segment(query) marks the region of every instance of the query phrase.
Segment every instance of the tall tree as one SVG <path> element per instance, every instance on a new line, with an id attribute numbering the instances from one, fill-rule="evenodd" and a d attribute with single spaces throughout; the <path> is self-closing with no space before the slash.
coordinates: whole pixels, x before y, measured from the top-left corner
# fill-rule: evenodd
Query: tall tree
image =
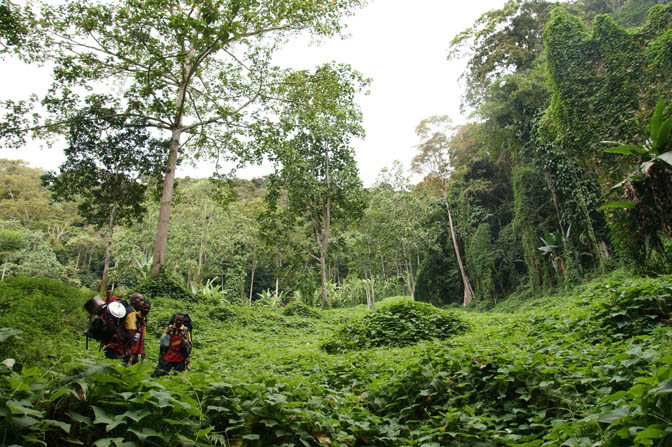
<path id="1" fill-rule="evenodd" d="M 38 134 L 59 129 L 73 119 L 72 108 L 77 102 L 80 85 L 90 89 L 114 87 L 125 106 L 124 116 L 141 117 L 150 125 L 168 134 L 169 147 L 155 241 L 152 273 L 157 274 L 165 263 L 173 186 L 178 159 L 190 156 L 253 159 L 259 156 L 249 144 L 253 139 L 241 138 L 263 123 L 261 111 L 273 98 L 273 88 L 284 72 L 271 64 L 271 58 L 281 41 L 291 33 L 306 30 L 319 35 L 331 35 L 341 31 L 340 19 L 362 4 L 364 0 L 215 0 L 125 0 L 92 2 L 88 0 L 74 0 L 58 6 L 44 5 L 40 22 L 41 32 L 51 53 L 54 66 L 54 83 L 43 101 L 50 119 L 33 121 L 18 115 L 28 109 L 25 103 L 8 104 L 11 109 L 4 124 L 0 126 L 0 136 L 9 136 L 14 144 L 21 145 L 25 140 L 27 130 Z"/>
<path id="2" fill-rule="evenodd" d="M 448 214 L 452 240 L 464 288 L 464 306 L 468 305 L 475 297 L 472 287 L 461 256 L 451 210 L 448 198 L 449 179 L 452 171 L 448 154 L 449 140 L 447 133 L 450 129 L 451 121 L 449 117 L 445 116 L 433 116 L 422 121 L 416 128 L 416 133 L 422 140 L 418 147 L 418 153 L 412 161 L 412 169 L 417 173 L 427 172 L 427 176 L 438 181 Z"/>
<path id="3" fill-rule="evenodd" d="M 368 83 L 361 75 L 347 66 L 328 64 L 317 68 L 314 73 L 304 71 L 295 73 L 289 80 L 288 102 L 280 117 L 280 128 L 290 136 L 288 140 L 282 141 L 272 157 L 276 171 L 271 177 L 267 199 L 271 209 L 275 209 L 282 190 L 287 194 L 287 213 L 291 216 L 308 221 L 319 253 L 313 257 L 320 262 L 322 298 L 322 305 L 327 304 L 327 255 L 332 221 L 337 219 L 344 220 L 355 218 L 363 211 L 363 191 L 350 142 L 352 137 L 364 135 L 361 125 L 362 116 L 355 102 L 355 94 Z"/>
<path id="4" fill-rule="evenodd" d="M 80 199 L 79 212 L 91 223 L 101 227 L 107 226 L 107 243 L 100 291 L 104 291 L 107 284 L 114 228 L 117 223 L 140 217 L 145 210 L 142 204 L 147 186 L 141 181 L 159 174 L 165 160 L 165 145 L 151 137 L 142 120 L 129 118 L 117 114 L 115 110 L 104 106 L 102 102 L 97 101 L 78 113 L 81 119 L 72 121 L 67 139 L 68 145 L 64 150 L 67 160 L 60 166 L 60 173 L 51 172 L 44 175 L 42 179 L 58 199 Z"/>

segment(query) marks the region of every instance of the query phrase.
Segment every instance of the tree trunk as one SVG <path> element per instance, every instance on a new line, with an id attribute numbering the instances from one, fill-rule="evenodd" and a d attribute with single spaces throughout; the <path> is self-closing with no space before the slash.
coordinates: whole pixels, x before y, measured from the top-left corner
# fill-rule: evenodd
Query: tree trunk
<path id="1" fill-rule="evenodd" d="M 411 297 L 411 300 L 415 300 L 414 294 L 415 290 L 414 274 L 412 266 L 412 262 L 411 260 L 407 260 L 407 270 L 408 284 Z"/>
<path id="2" fill-rule="evenodd" d="M 178 111 L 175 120 L 169 145 L 169 151 L 164 180 L 157 229 L 154 246 L 151 274 L 155 276 L 159 274 L 165 265 L 169 224 L 176 167 L 181 135 L 183 131 L 182 124 L 186 92 L 186 88 L 191 67 L 188 64 L 184 69 L 182 82 L 179 87 L 176 107 Z"/>
<path id="3" fill-rule="evenodd" d="M 330 198 L 328 195 L 322 209 L 323 214 L 322 216 L 324 229 L 318 240 L 320 247 L 321 283 L 322 281 L 322 308 L 328 304 L 326 273 L 326 261 L 330 228 Z M 330 192 L 330 180 L 329 157 L 329 149 L 328 144 L 325 150 L 325 174 L 327 191 Z"/>
<path id="4" fill-rule="evenodd" d="M 369 266 L 370 289 L 371 287 L 371 305 L 370 310 L 373 310 L 375 307 L 376 298 L 375 297 L 375 283 L 372 270 Z"/>
<path id="5" fill-rule="evenodd" d="M 252 266 L 251 273 L 250 285 L 249 294 L 249 305 L 251 308 L 252 304 L 252 299 L 254 280 L 257 263 L 258 262 L 254 261 Z"/>
<path id="6" fill-rule="evenodd" d="M 365 276 L 364 285 L 366 298 L 367 304 L 367 309 L 370 310 L 372 309 L 371 298 L 370 296 L 369 283 L 368 279 L 366 279 L 366 274 Z"/>
<path id="7" fill-rule="evenodd" d="M 275 299 L 277 299 L 279 295 L 279 279 L 280 278 L 276 277 L 275 282 Z"/>
<path id="8" fill-rule="evenodd" d="M 179 144 L 182 129 L 178 127 L 173 130 L 169 148 L 169 153 L 163 186 L 157 229 L 154 246 L 151 273 L 154 276 L 158 275 L 165 264 L 166 258 L 167 242 L 170 216 L 171 212 L 171 205 Z"/>
<path id="9" fill-rule="evenodd" d="M 320 244 L 320 258 L 319 258 L 321 270 L 321 295 L 322 297 L 321 302 L 321 306 L 324 307 L 328 304 L 327 288 L 327 284 L 326 263 L 326 258 L 325 249 Z"/>
<path id="10" fill-rule="evenodd" d="M 7 262 L 6 260 L 3 264 L 2 274 L 0 280 L 4 280 L 5 273 L 6 271 L 6 266 Z"/>
<path id="11" fill-rule="evenodd" d="M 205 235 L 207 231 L 209 224 L 209 220 L 207 217 L 207 201 L 203 207 L 200 240 L 199 248 L 198 265 L 198 281 L 200 282 L 201 278 L 202 266 L 204 262 L 205 240 Z"/>
<path id="12" fill-rule="evenodd" d="M 116 205 L 113 206 L 110 212 L 108 227 L 108 236 L 106 249 L 104 261 L 104 265 L 101 282 L 99 286 L 99 292 L 103 293 L 105 292 L 108 280 L 108 274 L 111 255 L 111 250 L 113 239 L 113 235 L 114 221 L 116 209 Z"/>
<path id="13" fill-rule="evenodd" d="M 463 306 L 466 306 L 475 298 L 473 290 L 468 277 L 465 271 L 460 253 L 459 246 L 458 246 L 451 213 L 447 198 L 447 192 L 444 191 L 444 202 L 447 208 L 448 215 L 451 234 L 455 252 L 464 286 L 464 301 Z"/>
<path id="14" fill-rule="evenodd" d="M 77 259 L 76 257 L 75 271 L 79 270 L 78 269 L 81 253 L 82 250 L 80 246 L 78 249 Z"/>

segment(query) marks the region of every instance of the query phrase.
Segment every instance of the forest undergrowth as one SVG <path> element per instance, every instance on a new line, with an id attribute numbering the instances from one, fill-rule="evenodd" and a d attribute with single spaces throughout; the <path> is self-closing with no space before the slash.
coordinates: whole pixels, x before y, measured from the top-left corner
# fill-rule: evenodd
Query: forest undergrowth
<path id="1" fill-rule="evenodd" d="M 581 286 L 570 293 L 522 303 L 518 308 L 482 313 L 440 309 L 394 296 L 378 303 L 374 314 L 362 307 L 322 310 L 296 304 L 278 308 L 263 306 L 246 307 L 154 297 L 148 332 L 148 359 L 129 368 L 105 360 L 95 345 L 87 347 L 81 334 L 87 318 L 82 307 L 88 291 L 74 289 L 50 279 L 9 278 L 0 283 L 0 445 L 93 446 L 212 445 L 235 446 L 668 446 L 672 445 L 672 276 L 635 278 L 620 274 Z M 150 377 L 158 352 L 158 337 L 170 314 L 187 310 L 194 322 L 194 348 L 190 372 L 157 379 Z M 346 349 L 332 349 L 346 340 L 349 333 L 352 337 Z"/>

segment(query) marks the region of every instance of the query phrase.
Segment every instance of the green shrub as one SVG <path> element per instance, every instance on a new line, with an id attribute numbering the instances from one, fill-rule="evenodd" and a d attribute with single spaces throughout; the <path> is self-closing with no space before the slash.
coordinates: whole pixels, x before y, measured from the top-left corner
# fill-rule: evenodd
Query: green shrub
<path id="1" fill-rule="evenodd" d="M 210 315 L 213 318 L 221 322 L 225 322 L 236 321 L 238 318 L 238 314 L 231 305 L 219 305 L 212 308 Z"/>
<path id="2" fill-rule="evenodd" d="M 453 313 L 446 312 L 426 303 L 411 301 L 403 301 L 384 307 L 340 328 L 332 339 L 322 345 L 323 349 L 329 353 L 383 346 L 406 346 L 422 340 L 439 339 L 445 339 L 463 333 L 468 329 L 468 325 L 462 321 Z"/>
<path id="3" fill-rule="evenodd" d="M 300 302 L 293 302 L 288 305 L 282 310 L 282 314 L 286 316 L 300 316 L 310 318 L 322 318 L 322 316 L 318 310 L 312 307 Z"/>
<path id="4" fill-rule="evenodd" d="M 93 292 L 77 289 L 52 278 L 16 276 L 7 278 L 0 282 L 0 327 L 14 328 L 23 331 L 20 337 L 12 342 L 0 345 L 0 358 L 12 357 L 21 362 L 34 362 L 54 354 L 59 338 L 73 338 L 85 329 L 88 316 L 83 307 L 84 303 L 92 296 Z"/>
<path id="5" fill-rule="evenodd" d="M 198 302 L 198 296 L 188 291 L 176 282 L 165 273 L 161 273 L 160 275 L 150 277 L 139 285 L 136 291 L 150 298 L 159 297 L 163 297 L 190 302 Z"/>
<path id="6" fill-rule="evenodd" d="M 670 317 L 672 313 L 672 274 L 655 278 L 646 278 L 628 281 L 622 284 L 615 285 L 609 289 L 610 298 L 599 306 L 598 310 L 592 317 L 600 322 L 601 326 L 613 334 L 620 336 L 631 336 L 644 334 L 662 325 L 670 325 Z"/>

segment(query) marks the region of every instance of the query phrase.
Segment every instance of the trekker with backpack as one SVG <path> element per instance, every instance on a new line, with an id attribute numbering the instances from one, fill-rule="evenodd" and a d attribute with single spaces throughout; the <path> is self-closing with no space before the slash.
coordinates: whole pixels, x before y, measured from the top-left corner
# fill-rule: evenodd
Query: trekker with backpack
<path id="1" fill-rule="evenodd" d="M 89 337 L 100 342 L 100 349 L 104 351 L 106 358 L 114 360 L 121 360 L 128 364 L 131 358 L 133 341 L 138 329 L 137 319 L 144 299 L 141 294 L 135 293 L 130 296 L 131 304 L 116 296 L 112 296 L 109 290 L 104 302 L 96 295 L 83 306 L 91 315 L 89 319 L 89 326 L 85 333 L 87 337 L 87 348 Z"/>
<path id="2" fill-rule="evenodd" d="M 133 342 L 132 352 L 133 352 L 131 364 L 137 363 L 139 357 L 140 362 L 143 362 L 146 356 L 145 348 L 146 332 L 148 321 L 148 314 L 151 309 L 151 303 L 148 298 L 144 298 L 142 303 L 138 320 L 138 330 L 134 339 L 138 340 Z"/>
<path id="3" fill-rule="evenodd" d="M 123 322 L 120 326 L 119 330 L 114 334 L 111 342 L 106 344 L 103 349 L 107 359 L 117 359 L 121 360 L 127 365 L 131 364 L 133 342 L 138 330 L 138 318 L 143 301 L 143 296 L 138 293 L 134 293 L 129 296 L 130 305 L 127 305 L 125 301 L 118 297 L 110 297 L 111 302 L 120 302 L 124 304 L 126 309 L 126 314 L 123 318 Z"/>
<path id="4" fill-rule="evenodd" d="M 159 360 L 156 368 L 151 377 L 159 377 L 167 374 L 174 369 L 177 371 L 185 371 L 187 363 L 191 353 L 192 343 L 190 326 L 185 325 L 185 321 L 191 321 L 186 313 L 178 313 L 173 315 L 168 327 L 165 329 L 161 338 Z"/>
<path id="5" fill-rule="evenodd" d="M 146 301 L 142 295 L 138 293 L 134 293 L 130 295 L 131 305 L 134 310 L 127 315 L 125 324 L 130 342 L 130 351 L 126 357 L 126 364 L 131 365 L 136 363 L 140 360 L 140 356 L 144 351 L 145 338 L 146 330 L 146 314 L 149 310 L 143 315 Z"/>

